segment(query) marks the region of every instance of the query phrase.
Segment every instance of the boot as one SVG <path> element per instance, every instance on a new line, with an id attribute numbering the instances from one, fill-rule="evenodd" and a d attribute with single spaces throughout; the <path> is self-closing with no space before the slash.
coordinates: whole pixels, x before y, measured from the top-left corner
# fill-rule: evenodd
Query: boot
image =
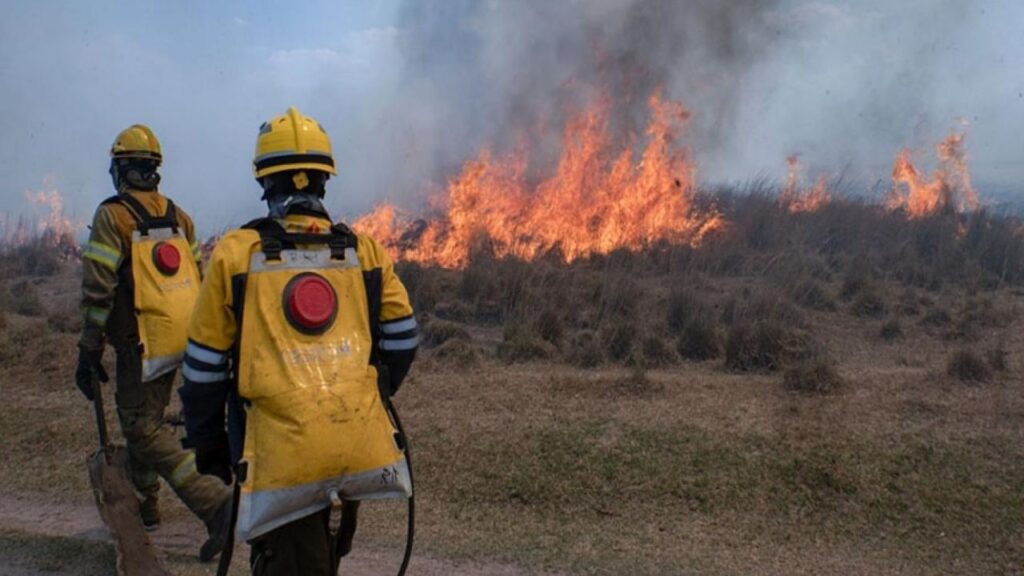
<path id="1" fill-rule="evenodd" d="M 151 495 L 146 497 L 139 503 L 139 508 L 140 514 L 144 527 L 147 531 L 154 531 L 159 528 L 161 521 L 157 495 Z"/>
<path id="2" fill-rule="evenodd" d="M 206 522 L 206 526 L 208 533 L 208 538 L 201 547 L 199 556 L 200 562 L 210 562 L 219 554 L 223 551 L 230 531 L 231 509 L 231 499 L 227 498 L 211 519 Z"/>

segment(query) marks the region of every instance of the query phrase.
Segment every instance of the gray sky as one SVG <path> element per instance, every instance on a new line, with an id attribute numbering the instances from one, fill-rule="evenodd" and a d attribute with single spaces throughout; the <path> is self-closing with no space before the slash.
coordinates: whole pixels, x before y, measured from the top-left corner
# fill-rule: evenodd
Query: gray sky
<path id="1" fill-rule="evenodd" d="M 5 213 L 25 211 L 24 191 L 40 189 L 48 176 L 65 196 L 68 210 L 85 221 L 111 190 L 107 169 L 109 145 L 118 131 L 137 121 L 149 124 L 164 143 L 163 189 L 194 215 L 202 231 L 211 232 L 242 223 L 264 211 L 250 169 L 257 126 L 292 105 L 320 120 L 333 139 L 340 175 L 328 185 L 330 206 L 339 216 L 357 215 L 383 199 L 414 205 L 484 145 L 498 143 L 533 112 L 553 109 L 552 90 L 593 67 L 595 45 L 625 66 L 637 61 L 694 113 L 689 144 L 698 156 L 700 180 L 710 182 L 784 177 L 786 154 L 800 153 L 809 170 L 848 171 L 861 180 L 887 179 L 893 157 L 904 145 L 922 149 L 921 162 L 930 167 L 935 143 L 962 119 L 969 121 L 967 147 L 975 181 L 984 199 L 987 189 L 1024 191 L 1024 2 L 1008 0 L 951 1 L 812 0 L 744 1 L 584 0 L 501 2 L 495 0 L 307 2 L 42 0 L 9 5 L 0 24 L 0 151 Z"/>

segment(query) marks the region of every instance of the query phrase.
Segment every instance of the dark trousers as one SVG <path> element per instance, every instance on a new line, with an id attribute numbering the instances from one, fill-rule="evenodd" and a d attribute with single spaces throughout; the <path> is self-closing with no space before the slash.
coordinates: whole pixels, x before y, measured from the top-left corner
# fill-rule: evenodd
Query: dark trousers
<path id="1" fill-rule="evenodd" d="M 337 575 L 339 560 L 351 550 L 352 541 L 356 528 L 359 503 L 346 501 L 343 505 L 341 526 L 337 535 L 331 537 L 328 526 L 329 508 L 286 524 L 268 533 L 251 540 L 250 566 L 253 576 L 332 576 Z"/>

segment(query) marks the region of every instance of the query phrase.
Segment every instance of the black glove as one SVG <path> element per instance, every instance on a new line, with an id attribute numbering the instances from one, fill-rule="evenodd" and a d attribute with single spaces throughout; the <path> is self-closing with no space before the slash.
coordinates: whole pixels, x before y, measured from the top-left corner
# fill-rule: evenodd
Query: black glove
<path id="1" fill-rule="evenodd" d="M 396 394 L 409 372 L 412 362 L 415 357 L 415 350 L 389 353 L 385 359 L 385 362 L 378 366 L 381 393 L 390 397 Z"/>
<path id="2" fill-rule="evenodd" d="M 231 456 L 226 434 L 214 440 L 195 442 L 195 457 L 197 470 L 202 474 L 217 476 L 226 484 L 231 484 L 232 478 Z"/>
<path id="3" fill-rule="evenodd" d="M 80 348 L 78 364 L 75 374 L 76 385 L 87 399 L 91 401 L 94 399 L 94 378 L 99 380 L 99 382 L 105 383 L 109 381 L 109 377 L 102 364 L 103 349 L 91 350 Z"/>

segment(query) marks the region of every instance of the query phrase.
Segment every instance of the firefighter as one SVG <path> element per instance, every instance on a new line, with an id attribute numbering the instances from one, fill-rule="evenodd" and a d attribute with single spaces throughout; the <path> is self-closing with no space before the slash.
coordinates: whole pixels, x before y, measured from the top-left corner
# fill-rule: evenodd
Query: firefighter
<path id="1" fill-rule="evenodd" d="M 228 536 L 230 520 L 230 489 L 216 477 L 199 474 L 193 452 L 183 449 L 165 417 L 174 379 L 184 353 L 186 324 L 198 290 L 200 252 L 189 215 L 158 191 L 161 146 L 151 129 L 138 123 L 121 132 L 112 145 L 109 171 L 117 193 L 100 204 L 95 214 L 83 259 L 82 304 L 84 319 L 75 384 L 89 400 L 93 399 L 93 380 L 108 380 L 101 362 L 107 340 L 116 351 L 116 405 L 121 428 L 127 444 L 132 481 L 140 496 L 140 513 L 146 530 L 155 530 L 160 524 L 158 497 L 161 476 L 189 509 L 204 522 L 209 536 L 200 549 L 200 560 L 210 561 L 221 551 Z"/>
<path id="2" fill-rule="evenodd" d="M 237 511 L 235 536 L 250 543 L 250 567 L 254 575 L 332 575 L 351 546 L 359 500 L 411 495 L 407 466 L 384 404 L 398 389 L 413 362 L 418 342 L 417 325 L 408 296 L 386 252 L 372 239 L 331 220 L 322 202 L 327 181 L 336 171 L 328 135 L 316 121 L 293 108 L 260 126 L 253 170 L 270 214 L 222 236 L 211 257 L 189 328 L 181 393 L 189 441 L 195 446 L 199 471 L 236 479 Z"/>

